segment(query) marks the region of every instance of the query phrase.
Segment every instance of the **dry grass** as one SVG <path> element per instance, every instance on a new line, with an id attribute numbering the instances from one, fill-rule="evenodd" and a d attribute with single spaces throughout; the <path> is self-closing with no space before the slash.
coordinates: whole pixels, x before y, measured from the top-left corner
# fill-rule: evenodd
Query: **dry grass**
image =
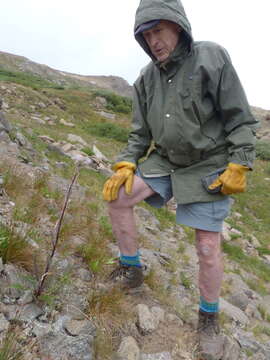
<path id="1" fill-rule="evenodd" d="M 26 339 L 20 339 L 21 335 L 21 330 L 19 326 L 11 325 L 13 326 L 10 326 L 5 335 L 2 339 L 0 345 L 0 360 L 26 360 L 25 356 L 26 350 L 30 350 L 32 349 L 35 343 L 35 339 L 34 341 L 27 341 L 27 344 L 25 340 Z"/>
<path id="2" fill-rule="evenodd" d="M 12 227 L 5 227 L 2 225 L 0 225 L 0 256 L 4 263 L 13 263 L 21 266 L 29 271 L 34 271 L 35 266 L 34 263 L 34 255 L 33 257 L 34 250 L 31 245 L 30 246 L 25 237 L 23 237 L 16 233 Z"/>
<path id="3" fill-rule="evenodd" d="M 122 338 L 127 332 L 127 327 L 130 321 L 134 319 L 135 314 L 133 309 L 134 307 L 132 303 L 126 301 L 125 294 L 121 289 L 115 287 L 115 288 L 103 290 L 94 289 L 89 298 L 89 311 L 88 315 L 93 319 L 96 326 L 99 329 L 97 335 L 95 342 L 96 360 L 111 360 L 111 356 L 117 349 Z"/>

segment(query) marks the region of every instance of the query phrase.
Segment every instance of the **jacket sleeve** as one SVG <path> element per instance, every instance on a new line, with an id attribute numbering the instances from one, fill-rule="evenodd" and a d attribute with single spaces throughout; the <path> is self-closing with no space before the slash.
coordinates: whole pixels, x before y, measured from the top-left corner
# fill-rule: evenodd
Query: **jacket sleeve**
<path id="1" fill-rule="evenodd" d="M 229 157 L 228 161 L 251 167 L 255 158 L 255 131 L 258 125 L 258 123 L 253 116 L 244 91 L 237 74 L 225 49 L 222 54 L 224 62 L 219 74 L 219 78 L 217 80 L 218 87 L 216 90 L 216 101 L 217 107 L 224 125 L 226 140 L 228 145 Z"/>
<path id="2" fill-rule="evenodd" d="M 126 161 L 131 162 L 137 164 L 138 160 L 144 156 L 145 156 L 151 144 L 152 136 L 149 128 L 146 121 L 146 96 L 143 84 L 142 76 L 140 76 L 133 86 L 133 108 L 132 129 L 129 135 L 128 142 L 127 146 L 124 149 L 117 157 L 117 162 L 122 161 Z"/>

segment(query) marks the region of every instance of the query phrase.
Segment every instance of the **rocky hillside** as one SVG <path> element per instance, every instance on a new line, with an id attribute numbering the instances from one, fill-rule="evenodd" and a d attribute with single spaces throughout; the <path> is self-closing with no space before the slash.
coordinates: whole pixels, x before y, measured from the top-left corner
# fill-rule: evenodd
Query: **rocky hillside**
<path id="1" fill-rule="evenodd" d="M 5 68 L 0 74 L 0 98 L 3 102 L 0 125 L 0 358 L 23 360 L 196 360 L 196 328 L 198 300 L 197 278 L 198 266 L 193 232 L 188 228 L 175 225 L 174 202 L 170 203 L 166 209 L 155 210 L 143 204 L 136 207 L 136 219 L 138 226 L 142 258 L 147 267 L 145 284 L 136 291 L 124 293 L 109 285 L 108 276 L 115 264 L 118 252 L 104 203 L 101 196 L 102 187 L 117 153 L 125 144 L 130 124 L 130 104 L 128 99 L 96 88 L 60 86 L 41 74 L 31 75 Z M 270 360 L 270 198 L 270 145 L 265 126 L 260 133 L 258 143 L 260 147 L 254 171 L 250 173 L 248 191 L 232 199 L 232 210 L 224 225 L 223 242 L 225 272 L 221 303 L 221 319 L 225 338 L 223 360 Z M 266 127 L 269 123 L 269 112 L 256 109 Z"/>
<path id="2" fill-rule="evenodd" d="M 84 87 L 92 89 L 99 88 L 109 90 L 123 96 L 131 96 L 132 92 L 132 88 L 127 81 L 119 77 L 115 76 L 84 76 L 56 70 L 44 65 L 36 63 L 24 57 L 11 54 L 0 51 L 0 69 L 16 72 L 23 72 L 38 76 L 44 79 L 60 86 L 71 87 L 79 86 L 80 87 Z"/>

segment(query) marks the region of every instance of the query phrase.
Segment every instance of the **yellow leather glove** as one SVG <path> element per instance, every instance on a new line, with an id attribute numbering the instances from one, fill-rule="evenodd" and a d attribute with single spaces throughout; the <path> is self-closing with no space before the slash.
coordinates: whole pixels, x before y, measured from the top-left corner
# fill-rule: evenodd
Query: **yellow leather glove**
<path id="1" fill-rule="evenodd" d="M 135 164 L 128 162 L 123 161 L 115 164 L 112 168 L 115 172 L 106 182 L 103 189 L 103 196 L 104 200 L 108 201 L 112 201 L 117 199 L 119 190 L 122 185 L 125 184 L 125 190 L 128 195 L 131 194 L 133 183 L 134 176 L 134 172 L 136 168 Z"/>
<path id="2" fill-rule="evenodd" d="M 209 187 L 210 191 L 217 187 L 221 186 L 221 193 L 228 195 L 230 194 L 244 192 L 246 188 L 246 172 L 249 171 L 249 167 L 234 163 L 229 163 L 226 169 Z"/>

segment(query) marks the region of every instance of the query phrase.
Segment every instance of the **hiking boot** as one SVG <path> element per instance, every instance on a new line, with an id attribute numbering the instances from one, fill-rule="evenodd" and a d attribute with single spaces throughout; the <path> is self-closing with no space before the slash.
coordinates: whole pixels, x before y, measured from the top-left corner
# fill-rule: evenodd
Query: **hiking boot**
<path id="1" fill-rule="evenodd" d="M 207 313 L 200 310 L 199 313 L 198 330 L 197 328 L 199 339 L 199 360 L 218 360 L 222 359 L 223 354 L 224 342 L 224 337 L 220 333 L 220 329 L 218 321 L 218 313 Z"/>
<path id="2" fill-rule="evenodd" d="M 120 262 L 116 269 L 115 268 L 109 276 L 109 280 L 116 283 L 120 284 L 121 287 L 126 288 L 134 288 L 138 287 L 142 284 L 144 279 L 143 272 L 143 268 L 129 265 L 125 265 Z"/>

